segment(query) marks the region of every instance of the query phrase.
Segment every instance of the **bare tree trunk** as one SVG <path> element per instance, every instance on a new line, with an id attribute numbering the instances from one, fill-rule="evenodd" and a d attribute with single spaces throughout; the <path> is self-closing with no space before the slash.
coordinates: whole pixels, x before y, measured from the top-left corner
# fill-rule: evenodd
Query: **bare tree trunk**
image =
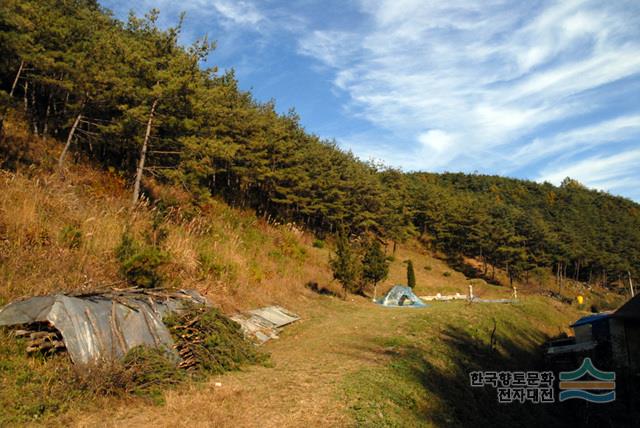
<path id="1" fill-rule="evenodd" d="M 134 207 L 137 203 L 139 198 L 140 190 L 140 186 L 143 173 L 148 146 L 148 142 L 150 137 L 155 111 L 158 103 L 158 98 L 153 103 L 150 112 L 143 144 L 141 151 L 139 163 L 137 168 L 135 181 L 134 184 L 133 200 L 131 201 Z"/>
<path id="2" fill-rule="evenodd" d="M 13 97 L 14 92 L 20 77 L 22 71 L 24 66 L 24 60 L 22 60 L 13 83 L 9 94 L 10 97 Z"/>
<path id="3" fill-rule="evenodd" d="M 630 289 L 631 297 L 634 297 L 635 295 L 632 279 L 630 272 L 629 270 L 628 273 L 628 277 L 629 285 Z"/>
<path id="4" fill-rule="evenodd" d="M 72 142 L 75 132 L 80 122 L 82 117 L 82 113 L 79 113 L 76 118 L 68 135 L 67 141 L 59 158 L 58 163 L 58 167 L 61 169 L 64 163 L 64 160 Z"/>
<path id="5" fill-rule="evenodd" d="M 31 95 L 32 117 L 32 123 L 35 135 L 38 136 L 37 110 L 36 97 L 36 88 L 34 85 L 31 91 Z"/>
<path id="6" fill-rule="evenodd" d="M 44 122 L 43 124 L 42 139 L 46 138 L 48 130 L 48 123 L 50 111 L 52 95 L 50 92 L 47 99 L 47 104 L 45 112 Z"/>
<path id="7" fill-rule="evenodd" d="M 0 113 L 0 138 L 4 138 L 4 120 L 8 112 L 10 103 L 6 103 L 8 104 L 4 105 Z M 24 61 L 21 61 L 19 68 L 11 88 L 9 95 L 9 97 L 13 97 L 14 92 L 21 73 L 24 65 Z"/>
<path id="8" fill-rule="evenodd" d="M 28 111 L 28 96 L 29 82 L 27 81 L 25 81 L 24 88 L 23 101 L 24 99 L 24 113 L 26 114 Z"/>

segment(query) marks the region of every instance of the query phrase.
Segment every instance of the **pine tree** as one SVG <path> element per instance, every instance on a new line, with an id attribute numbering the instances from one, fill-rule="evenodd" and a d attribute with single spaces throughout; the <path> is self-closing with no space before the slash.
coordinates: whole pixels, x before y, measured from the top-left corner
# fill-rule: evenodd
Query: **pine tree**
<path id="1" fill-rule="evenodd" d="M 413 289 L 416 285 L 416 281 L 415 274 L 412 261 L 408 259 L 407 266 L 407 283 L 409 287 Z"/>
<path id="2" fill-rule="evenodd" d="M 347 292 L 357 293 L 361 291 L 361 287 L 359 283 L 360 275 L 360 270 L 359 261 L 344 231 L 341 231 L 337 237 L 335 257 L 330 259 L 330 265 L 332 269 L 334 279 L 338 280 L 342 285 L 346 295 Z"/>
<path id="3" fill-rule="evenodd" d="M 387 278 L 389 271 L 389 262 L 382 249 L 380 244 L 376 238 L 373 238 L 368 246 L 362 261 L 363 267 L 362 275 L 365 282 L 373 284 L 374 288 L 374 299 L 376 298 L 377 284 Z"/>

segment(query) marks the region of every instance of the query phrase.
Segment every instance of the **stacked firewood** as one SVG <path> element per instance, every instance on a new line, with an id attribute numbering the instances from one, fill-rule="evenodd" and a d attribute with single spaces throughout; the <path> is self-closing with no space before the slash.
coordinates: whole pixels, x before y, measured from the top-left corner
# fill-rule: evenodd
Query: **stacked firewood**
<path id="1" fill-rule="evenodd" d="M 231 370 L 236 370 L 244 364 L 251 363 L 261 363 L 267 361 L 266 354 L 259 353 L 255 345 L 244 338 L 240 325 L 221 314 L 217 309 L 201 306 L 189 306 L 182 311 L 164 319 L 174 339 L 176 350 L 181 359 L 178 367 L 191 371 L 197 371 L 213 373 L 221 373 Z"/>
<path id="2" fill-rule="evenodd" d="M 199 365 L 199 361 L 198 357 L 194 351 L 197 346 L 203 343 L 202 330 L 198 328 L 197 324 L 200 318 L 197 315 L 190 319 L 189 315 L 195 315 L 193 314 L 186 314 L 181 318 L 182 323 L 173 326 L 174 331 L 180 338 L 174 346 L 181 359 L 178 367 L 185 369 L 190 369 L 195 368 Z"/>
<path id="3" fill-rule="evenodd" d="M 26 339 L 27 344 L 26 353 L 54 353 L 65 349 L 65 346 L 59 331 L 50 326 L 45 326 L 44 328 L 38 329 L 23 329 L 15 330 L 14 333 L 15 337 Z M 37 328 L 34 324 L 32 327 Z"/>

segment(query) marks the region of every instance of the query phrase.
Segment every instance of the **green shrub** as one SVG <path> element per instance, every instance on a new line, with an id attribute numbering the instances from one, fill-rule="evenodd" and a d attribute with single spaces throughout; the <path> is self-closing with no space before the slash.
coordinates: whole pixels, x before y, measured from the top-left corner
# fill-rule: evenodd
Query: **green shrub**
<path id="1" fill-rule="evenodd" d="M 212 275 L 216 279 L 220 279 L 224 271 L 224 265 L 219 263 L 216 257 L 211 252 L 203 251 L 198 254 L 199 268 L 202 275 Z"/>
<path id="2" fill-rule="evenodd" d="M 67 225 L 62 228 L 60 235 L 60 241 L 62 245 L 68 248 L 72 249 L 79 248 L 82 243 L 82 239 L 83 235 L 81 229 L 75 225 Z"/>
<path id="3" fill-rule="evenodd" d="M 123 359 L 122 364 L 127 383 L 124 388 L 126 392 L 144 397 L 148 397 L 158 404 L 162 402 L 162 392 L 167 386 L 176 385 L 186 378 L 185 373 L 179 370 L 175 361 L 168 356 L 166 350 L 155 348 L 142 346 L 138 346 L 130 350 Z"/>
<path id="4" fill-rule="evenodd" d="M 267 363 L 269 358 L 267 354 L 259 352 L 255 345 L 245 338 L 239 324 L 222 315 L 218 310 L 209 307 L 192 305 L 179 314 L 173 314 L 165 318 L 164 322 L 169 329 L 176 343 L 176 348 L 181 355 L 184 361 L 183 365 L 187 366 L 191 371 L 198 372 L 202 374 L 219 374 L 227 371 L 236 370 L 245 364 Z"/>
<path id="5" fill-rule="evenodd" d="M 423 268 L 427 271 L 432 271 L 433 268 L 431 267 L 433 266 L 427 265 Z"/>
<path id="6" fill-rule="evenodd" d="M 345 292 L 358 293 L 362 292 L 363 283 L 361 281 L 362 263 L 353 245 L 344 231 L 342 231 L 337 235 L 335 256 L 330 258 L 329 263 L 333 273 L 333 278 L 340 282 Z"/>
<path id="7" fill-rule="evenodd" d="M 119 396 L 134 395 L 149 399 L 156 404 L 163 404 L 163 391 L 168 387 L 179 383 L 186 379 L 186 374 L 178 369 L 176 361 L 169 356 L 167 350 L 145 346 L 138 346 L 128 351 L 122 360 L 113 362 L 107 362 L 79 367 L 75 367 L 75 374 L 73 378 L 73 383 L 87 394 L 97 397 L 102 396 Z"/>
<path id="8" fill-rule="evenodd" d="M 168 254 L 156 246 L 152 245 L 139 245 L 128 232 L 124 232 L 123 236 L 120 244 L 116 250 L 116 255 L 120 263 L 120 272 L 130 285 L 143 288 L 150 288 L 159 287 L 162 283 L 163 278 L 159 270 L 168 260 Z"/>
<path id="9" fill-rule="evenodd" d="M 453 274 L 449 271 L 445 271 L 444 273 L 443 271 L 443 276 L 445 277 L 449 277 Z"/>
<path id="10" fill-rule="evenodd" d="M 315 239 L 312 244 L 313 247 L 321 249 L 325 247 L 325 243 L 323 240 L 319 239 Z"/>
<path id="11" fill-rule="evenodd" d="M 411 289 L 415 288 L 416 284 L 416 279 L 412 261 L 408 259 L 407 264 L 407 284 Z"/>

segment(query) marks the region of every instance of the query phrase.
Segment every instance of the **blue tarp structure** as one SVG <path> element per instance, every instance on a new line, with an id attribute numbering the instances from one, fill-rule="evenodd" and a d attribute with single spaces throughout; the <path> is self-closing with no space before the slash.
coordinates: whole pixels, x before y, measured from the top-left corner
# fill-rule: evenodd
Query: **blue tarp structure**
<path id="1" fill-rule="evenodd" d="M 587 324 L 593 324 L 598 323 L 607 319 L 611 317 L 612 313 L 600 313 L 596 314 L 583 317 L 578 320 L 573 324 L 572 323 L 571 327 L 575 327 Z"/>
<path id="2" fill-rule="evenodd" d="M 390 289 L 384 297 L 380 299 L 377 303 L 383 306 L 392 307 L 427 307 L 428 305 L 424 304 L 413 292 L 411 288 L 405 286 L 397 285 Z"/>

